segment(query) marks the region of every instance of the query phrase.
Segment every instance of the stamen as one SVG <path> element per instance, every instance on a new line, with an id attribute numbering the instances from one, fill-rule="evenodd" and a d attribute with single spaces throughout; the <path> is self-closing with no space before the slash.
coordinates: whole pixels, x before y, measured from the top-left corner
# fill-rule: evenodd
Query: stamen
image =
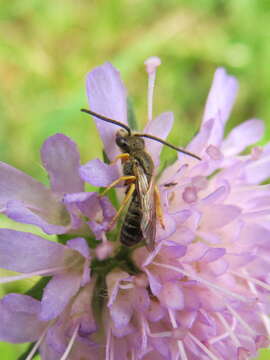
<path id="1" fill-rule="evenodd" d="M 233 298 L 240 300 L 244 302 L 249 302 L 250 300 L 236 293 L 230 291 L 218 285 L 214 284 L 207 280 L 202 278 L 197 275 L 192 274 L 186 271 L 170 265 L 158 263 L 159 262 L 154 262 L 150 263 L 152 264 L 163 267 L 168 269 L 173 270 L 182 274 L 205 285 L 207 287 L 211 289 L 214 289 L 223 293 Z"/>
<path id="2" fill-rule="evenodd" d="M 125 290 L 126 289 L 130 289 L 134 288 L 134 285 L 130 283 L 130 284 L 123 285 L 119 285 L 119 288 Z"/>
<path id="3" fill-rule="evenodd" d="M 188 360 L 188 359 L 187 355 L 185 351 L 183 342 L 179 340 L 177 340 L 177 344 L 179 352 L 178 355 L 182 356 L 180 358 L 182 360 Z M 177 323 L 175 318 L 174 313 L 170 308 L 168 311 L 170 320 L 173 328 L 176 329 L 178 328 Z M 179 357 L 179 356 L 177 357 L 178 359 Z"/>
<path id="4" fill-rule="evenodd" d="M 144 353 L 144 352 L 147 348 L 147 330 L 149 330 L 148 325 L 146 321 L 142 315 L 141 317 L 141 323 L 142 337 L 141 352 Z"/>
<path id="5" fill-rule="evenodd" d="M 239 341 L 235 335 L 235 334 L 223 316 L 219 313 L 217 313 L 218 318 L 219 318 L 223 325 L 225 329 L 228 333 L 232 340 L 235 344 L 236 346 L 240 346 L 240 342 Z"/>
<path id="6" fill-rule="evenodd" d="M 173 334 L 173 332 L 171 331 L 163 331 L 165 332 L 153 333 L 149 332 L 149 334 L 148 334 L 150 337 L 157 338 L 170 337 L 171 338 Z"/>
<path id="7" fill-rule="evenodd" d="M 217 342 L 221 341 L 228 337 L 230 334 L 227 332 L 224 333 L 218 336 L 214 337 L 208 341 L 210 343 L 208 344 L 213 344 Z M 233 315 L 233 319 L 231 329 L 232 333 L 235 329 L 236 325 L 237 322 L 235 317 Z"/>
<path id="8" fill-rule="evenodd" d="M 157 68 L 161 63 L 161 59 L 155 56 L 154 56 L 149 58 L 144 62 L 144 63 L 146 67 L 146 70 L 148 74 L 148 97 L 147 101 L 148 105 L 148 121 L 152 121 L 153 107 L 153 97 L 156 74 L 156 70 Z"/>
<path id="9" fill-rule="evenodd" d="M 230 333 L 226 332 L 222 334 L 213 338 L 208 341 L 210 343 L 208 344 L 213 344 L 219 341 L 223 340 L 229 336 L 229 334 Z"/>
<path id="10" fill-rule="evenodd" d="M 239 273 L 234 271 L 231 271 L 232 274 L 236 276 L 240 277 L 248 281 L 249 282 L 251 282 L 269 291 L 270 291 L 270 285 L 267 284 L 257 279 L 253 278 L 248 275 L 244 275 L 243 273 Z"/>
<path id="11" fill-rule="evenodd" d="M 47 333 L 48 328 L 51 326 L 54 321 L 54 320 L 50 322 L 49 322 L 48 326 L 44 329 L 40 337 L 36 343 L 35 344 L 31 351 L 28 355 L 26 359 L 24 360 L 32 360 L 32 359 L 40 345 L 43 341 Z"/>
<path id="12" fill-rule="evenodd" d="M 242 325 L 251 335 L 255 336 L 256 334 L 254 330 L 249 326 L 235 310 L 227 303 L 226 302 L 226 306 L 232 314 Z"/>
<path id="13" fill-rule="evenodd" d="M 192 334 L 190 333 L 188 334 L 193 341 L 199 347 L 213 360 L 219 360 L 219 358 L 218 358 L 203 344 Z"/>
<path id="14" fill-rule="evenodd" d="M 178 342 L 177 340 L 178 350 L 179 348 L 179 353 L 181 357 L 179 358 L 182 360 L 188 360 L 188 359 L 187 355 L 185 351 L 184 344 L 183 342 L 179 340 Z"/>
<path id="15" fill-rule="evenodd" d="M 65 351 L 60 360 L 67 360 L 73 345 L 75 341 L 76 337 L 77 336 L 80 325 L 81 324 L 78 324 L 75 329 L 70 340 L 68 345 Z"/>
<path id="16" fill-rule="evenodd" d="M 265 315 L 262 304 L 258 304 L 258 306 L 261 310 L 262 312 L 259 314 L 263 322 L 267 333 L 268 333 L 268 337 L 270 337 L 270 321 L 268 317 L 268 316 Z M 249 281 L 248 280 L 248 285 L 252 293 L 256 295 L 257 297 L 258 293 L 254 284 Z M 244 274 L 247 275 L 247 273 L 244 269 Z"/>
<path id="17" fill-rule="evenodd" d="M 114 339 L 112 335 L 111 340 L 110 353 L 109 357 L 110 355 L 110 360 L 114 360 L 115 356 L 114 358 Z"/>
<path id="18" fill-rule="evenodd" d="M 106 347 L 106 356 L 105 360 L 111 360 L 110 354 L 111 350 L 110 352 L 111 346 L 111 342 L 112 336 L 111 329 L 110 327 L 107 334 Z"/>
<path id="19" fill-rule="evenodd" d="M 30 273 L 17 275 L 16 276 L 0 277 L 0 284 L 7 283 L 19 280 L 24 279 L 30 278 L 36 276 L 48 275 L 48 276 L 52 274 L 53 273 L 59 272 L 67 269 L 68 268 L 63 266 L 61 267 L 57 267 L 45 269 Z"/>
<path id="20" fill-rule="evenodd" d="M 175 318 L 174 313 L 172 309 L 168 309 L 168 312 L 171 323 L 173 328 L 176 329 L 177 327 L 177 323 Z"/>

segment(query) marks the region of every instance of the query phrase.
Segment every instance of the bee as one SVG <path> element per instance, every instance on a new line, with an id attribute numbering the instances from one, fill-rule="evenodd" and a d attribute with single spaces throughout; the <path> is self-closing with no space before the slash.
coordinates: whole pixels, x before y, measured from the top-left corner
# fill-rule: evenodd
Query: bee
<path id="1" fill-rule="evenodd" d="M 122 153 L 118 155 L 114 161 L 122 158 L 123 175 L 108 186 L 102 194 L 103 196 L 110 189 L 116 185 L 121 181 L 125 181 L 126 189 L 126 195 L 120 207 L 112 221 L 112 225 L 121 213 L 124 208 L 128 205 L 127 211 L 120 231 L 120 242 L 128 247 L 133 246 L 144 240 L 149 251 L 154 249 L 156 233 L 156 220 L 158 219 L 162 227 L 165 228 L 163 221 L 161 203 L 158 189 L 154 180 L 154 164 L 152 158 L 145 149 L 145 142 L 143 138 L 149 138 L 170 147 L 175 150 L 201 160 L 198 156 L 175 146 L 161 139 L 149 134 L 133 133 L 127 125 L 94 112 L 86 109 L 80 110 L 99 119 L 119 126 L 121 129 L 117 131 L 115 140 Z"/>

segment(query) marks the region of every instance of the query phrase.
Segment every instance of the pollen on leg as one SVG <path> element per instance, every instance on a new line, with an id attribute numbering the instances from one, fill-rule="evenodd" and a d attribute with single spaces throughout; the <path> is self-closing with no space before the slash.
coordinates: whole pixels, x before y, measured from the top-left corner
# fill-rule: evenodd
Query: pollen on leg
<path id="1" fill-rule="evenodd" d="M 122 154 L 118 154 L 110 163 L 112 165 L 116 163 L 120 158 L 122 162 L 123 162 L 127 161 L 130 157 L 131 156 L 127 153 L 120 153 Z"/>
<path id="2" fill-rule="evenodd" d="M 156 210 L 157 217 L 160 224 L 163 229 L 165 229 L 165 225 L 164 220 L 162 207 L 161 202 L 160 193 L 157 186 L 155 186 L 155 190 L 154 192 L 155 196 Z"/>

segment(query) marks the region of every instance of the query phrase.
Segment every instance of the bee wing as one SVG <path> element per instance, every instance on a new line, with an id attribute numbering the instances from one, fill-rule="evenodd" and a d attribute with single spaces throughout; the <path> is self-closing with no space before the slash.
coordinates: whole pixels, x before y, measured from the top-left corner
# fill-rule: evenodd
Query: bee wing
<path id="1" fill-rule="evenodd" d="M 136 187 L 140 201 L 142 214 L 141 229 L 144 238 L 146 242 L 147 247 L 151 252 L 154 248 L 155 239 L 156 233 L 156 209 L 154 193 L 154 179 L 152 178 L 149 184 L 147 177 L 143 168 L 141 167 L 137 167 L 136 172 L 137 181 L 136 182 Z"/>

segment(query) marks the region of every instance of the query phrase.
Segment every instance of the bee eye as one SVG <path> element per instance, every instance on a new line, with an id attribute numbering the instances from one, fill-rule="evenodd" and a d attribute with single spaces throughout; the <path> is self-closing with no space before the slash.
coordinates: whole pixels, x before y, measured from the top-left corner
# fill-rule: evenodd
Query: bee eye
<path id="1" fill-rule="evenodd" d="M 116 138 L 116 142 L 119 147 L 122 148 L 126 147 L 127 143 L 126 138 L 125 138 L 121 136 L 117 136 Z"/>

